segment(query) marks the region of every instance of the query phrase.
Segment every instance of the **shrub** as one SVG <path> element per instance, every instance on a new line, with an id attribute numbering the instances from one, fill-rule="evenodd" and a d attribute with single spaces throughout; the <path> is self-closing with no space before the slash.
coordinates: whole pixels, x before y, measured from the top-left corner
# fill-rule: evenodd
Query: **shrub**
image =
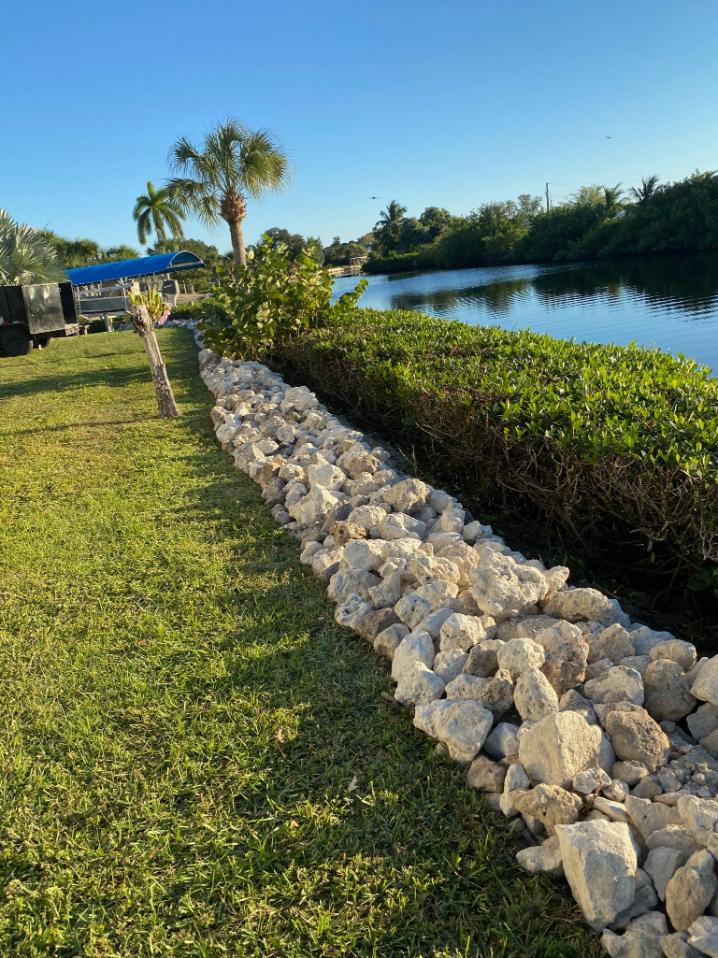
<path id="1" fill-rule="evenodd" d="M 435 478 L 456 483 L 474 506 L 542 522 L 543 530 L 558 530 L 563 540 L 585 552 L 600 548 L 619 564 L 637 562 L 684 580 L 718 560 L 718 382 L 690 359 L 675 359 L 656 349 L 575 343 L 532 333 L 469 326 L 402 311 L 359 310 L 266 352 L 264 359 L 291 379 L 303 381 L 405 447 L 409 445 Z"/>
<path id="2" fill-rule="evenodd" d="M 353 308 L 366 283 L 360 282 L 354 292 L 344 294 L 335 305 L 331 305 L 332 281 L 330 274 L 303 251 L 292 257 L 285 243 L 274 243 L 266 235 L 254 254 L 249 250 L 247 266 L 230 266 L 219 285 L 202 305 L 203 316 L 200 323 L 207 345 L 228 355 L 254 358 L 264 350 L 281 345 L 294 338 L 301 331 L 310 329 L 328 321 L 330 317 L 340 318 L 344 312 Z"/>

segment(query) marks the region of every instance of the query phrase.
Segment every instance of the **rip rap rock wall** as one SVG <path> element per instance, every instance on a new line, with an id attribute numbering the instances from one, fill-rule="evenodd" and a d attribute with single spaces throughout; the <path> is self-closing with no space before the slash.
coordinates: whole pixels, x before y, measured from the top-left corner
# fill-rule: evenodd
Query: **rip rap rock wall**
<path id="1" fill-rule="evenodd" d="M 198 355 L 203 380 L 216 399 L 211 416 L 221 445 L 259 486 L 275 520 L 302 542 L 301 560 L 321 579 L 336 607 L 335 621 L 357 633 L 390 663 L 397 701 L 413 710 L 413 723 L 467 770 L 467 781 L 521 830 L 529 844 L 516 855 L 524 869 L 564 877 L 586 920 L 613 958 L 718 956 L 718 658 L 699 658 L 694 645 L 630 620 L 617 601 L 592 588 L 571 588 L 567 567 L 550 568 L 513 550 L 488 527 L 473 519 L 453 496 L 392 468 L 390 453 L 331 415 L 306 387 L 292 387 L 260 363 L 227 360 L 204 348 Z"/>

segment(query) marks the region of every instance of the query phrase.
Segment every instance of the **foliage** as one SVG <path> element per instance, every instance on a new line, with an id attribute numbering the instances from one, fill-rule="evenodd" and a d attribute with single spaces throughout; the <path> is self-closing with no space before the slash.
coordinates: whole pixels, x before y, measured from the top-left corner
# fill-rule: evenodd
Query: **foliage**
<path id="1" fill-rule="evenodd" d="M 170 193 L 187 212 L 192 212 L 208 225 L 212 225 L 223 219 L 229 225 L 235 259 L 239 265 L 246 261 L 242 224 L 245 217 L 247 197 L 257 198 L 267 190 L 276 190 L 285 186 L 289 179 L 289 162 L 286 154 L 267 131 L 248 131 L 237 120 L 228 119 L 207 134 L 201 147 L 197 147 L 185 137 L 181 137 L 172 148 L 173 166 L 179 175 L 170 180 L 168 187 Z"/>
<path id="2" fill-rule="evenodd" d="M 169 236 L 174 240 L 180 240 L 183 235 L 182 223 L 183 211 L 181 206 L 168 187 L 164 187 L 156 190 L 152 182 L 147 181 L 147 193 L 139 195 L 136 200 L 132 215 L 136 222 L 139 241 L 142 245 L 148 241 L 150 234 L 154 230 L 157 243 L 163 243 Z"/>
<path id="3" fill-rule="evenodd" d="M 334 237 L 332 243 L 323 249 L 323 262 L 325 266 L 331 267 L 348 265 L 352 259 L 367 256 L 368 248 L 373 241 L 373 234 L 367 234 L 366 236 L 353 241 L 342 242 L 339 236 Z"/>
<path id="4" fill-rule="evenodd" d="M 141 253 L 135 248 L 125 244 L 121 244 L 104 249 L 94 240 L 83 238 L 72 240 L 67 239 L 49 230 L 42 230 L 42 234 L 54 250 L 59 261 L 63 268 L 72 268 L 109 261 L 117 261 L 139 257 Z"/>
<path id="5" fill-rule="evenodd" d="M 163 325 L 170 315 L 171 307 L 166 305 L 159 291 L 153 287 L 145 291 L 129 292 L 128 297 L 133 315 L 136 315 L 139 307 L 145 307 L 153 326 Z"/>
<path id="6" fill-rule="evenodd" d="M 293 234 L 282 228 L 273 227 L 264 232 L 264 236 L 268 237 L 272 246 L 284 245 L 292 258 L 296 258 L 302 251 L 314 259 L 321 265 L 324 261 L 324 252 L 320 240 L 315 237 L 305 237 L 300 234 Z M 259 244 L 255 251 L 256 256 Z"/>
<path id="7" fill-rule="evenodd" d="M 540 198 L 523 195 L 516 201 L 488 203 L 464 217 L 452 217 L 436 235 L 421 234 L 421 219 L 406 218 L 404 207 L 393 201 L 377 227 L 379 239 L 366 265 L 367 272 L 385 272 L 421 268 L 456 268 L 514 262 L 556 262 L 670 252 L 691 252 L 718 248 L 718 176 L 708 171 L 671 184 L 659 185 L 656 175 L 646 178 L 626 196 L 621 184 L 582 186 L 567 202 L 542 213 Z"/>
<path id="8" fill-rule="evenodd" d="M 482 510 L 500 509 L 508 502 L 512 513 L 541 518 L 546 528 L 561 530 L 565 538 L 584 549 L 618 550 L 620 561 L 639 561 L 666 575 L 684 577 L 701 569 L 706 561 L 718 562 L 718 382 L 691 360 L 673 358 L 657 350 L 576 343 L 530 333 L 468 326 L 407 312 L 359 310 L 348 318 L 314 329 L 267 355 L 292 379 L 307 383 L 416 453 L 445 481 L 458 483 Z"/>
<path id="9" fill-rule="evenodd" d="M 265 235 L 257 250 L 257 256 L 251 250 L 247 265 L 229 268 L 221 283 L 201 306 L 203 317 L 201 325 L 208 345 L 224 353 L 235 356 L 254 357 L 264 350 L 273 348 L 297 336 L 300 331 L 310 329 L 334 319 L 338 320 L 352 310 L 366 283 L 361 280 L 354 292 L 344 294 L 335 304 L 331 306 L 332 282 L 331 275 L 304 251 L 292 256 L 287 246 Z"/>
<path id="10" fill-rule="evenodd" d="M 216 246 L 200 240 L 183 237 L 181 243 L 181 249 L 194 253 L 206 264 L 205 268 L 194 269 L 185 273 L 181 280 L 190 285 L 197 291 L 205 291 L 209 289 L 215 284 L 219 272 L 226 262 L 226 255 L 221 254 Z M 172 252 L 177 251 L 178 245 L 169 241 L 164 241 L 148 249 L 148 254 Z"/>
<path id="11" fill-rule="evenodd" d="M 65 278 L 52 245 L 44 234 L 29 226 L 18 223 L 4 210 L 0 209 L 0 283 L 8 285 L 38 283 L 57 281 Z"/>

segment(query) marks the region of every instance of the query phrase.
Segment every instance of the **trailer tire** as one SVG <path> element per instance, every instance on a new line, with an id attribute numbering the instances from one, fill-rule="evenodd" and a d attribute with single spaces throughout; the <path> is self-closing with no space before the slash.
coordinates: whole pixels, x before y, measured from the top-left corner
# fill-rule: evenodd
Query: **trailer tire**
<path id="1" fill-rule="evenodd" d="M 27 331 L 20 327 L 14 326 L 0 331 L 0 348 L 6 356 L 21 356 L 30 352 L 33 347 L 33 343 L 32 339 Z"/>

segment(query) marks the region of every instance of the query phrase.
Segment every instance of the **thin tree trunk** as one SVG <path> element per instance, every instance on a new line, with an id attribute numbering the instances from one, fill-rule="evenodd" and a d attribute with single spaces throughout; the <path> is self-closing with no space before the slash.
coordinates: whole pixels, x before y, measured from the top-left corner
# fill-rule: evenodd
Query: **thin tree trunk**
<path id="1" fill-rule="evenodd" d="M 159 417 L 164 418 L 173 418 L 182 415 L 176 403 L 172 388 L 156 337 L 152 322 L 145 306 L 139 306 L 135 319 L 135 326 L 142 339 L 149 363 L 152 379 L 155 387 Z"/>
<path id="2" fill-rule="evenodd" d="M 229 226 L 234 257 L 237 264 L 242 265 L 246 265 L 246 255 L 242 221 L 241 219 L 229 220 Z"/>

